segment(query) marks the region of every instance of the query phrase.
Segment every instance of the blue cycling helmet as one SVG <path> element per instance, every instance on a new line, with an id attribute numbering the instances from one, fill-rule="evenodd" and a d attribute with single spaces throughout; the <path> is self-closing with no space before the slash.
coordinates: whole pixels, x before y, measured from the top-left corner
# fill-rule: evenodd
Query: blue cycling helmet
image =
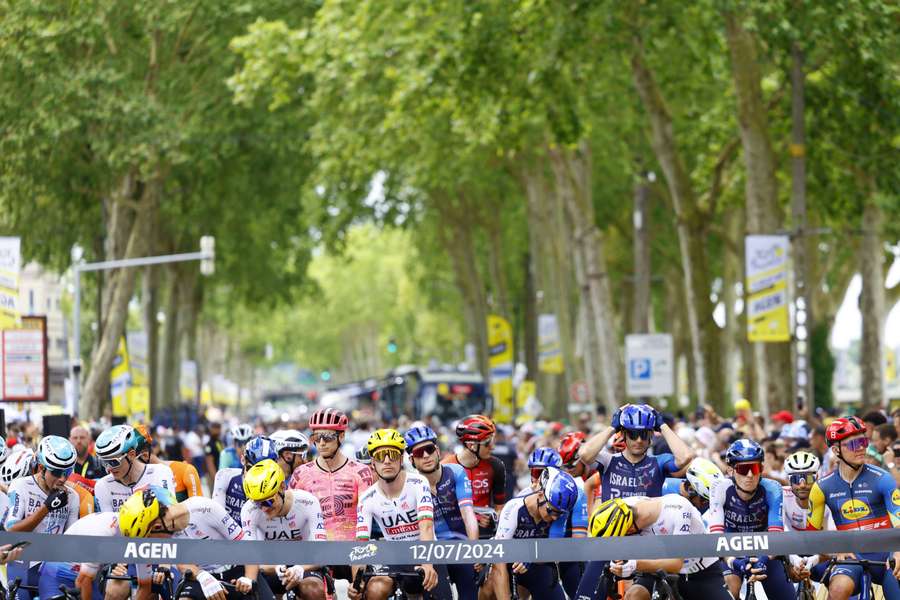
<path id="1" fill-rule="evenodd" d="M 556 467 L 557 468 L 561 467 L 562 463 L 562 459 L 557 451 L 548 447 L 538 447 L 531 454 L 528 461 L 528 468 Z"/>
<path id="2" fill-rule="evenodd" d="M 39 445 L 37 456 L 39 463 L 49 470 L 71 474 L 76 463 L 77 455 L 74 446 L 66 439 L 60 436 L 52 435 L 43 437 Z"/>
<path id="3" fill-rule="evenodd" d="M 422 425 L 411 428 L 405 432 L 403 437 L 406 442 L 407 446 L 406 448 L 408 453 L 411 453 L 412 447 L 420 443 L 428 441 L 435 442 L 437 441 L 437 435 L 430 427 Z"/>
<path id="4" fill-rule="evenodd" d="M 740 462 L 762 462 L 764 458 L 764 450 L 757 442 L 747 439 L 740 439 L 731 444 L 726 453 L 725 460 L 727 465 L 733 465 Z"/>
<path id="5" fill-rule="evenodd" d="M 541 476 L 540 483 L 541 490 L 545 498 L 550 505 L 557 510 L 568 513 L 574 508 L 578 497 L 579 491 L 577 486 L 572 476 L 555 467 L 547 467 Z"/>
<path id="6" fill-rule="evenodd" d="M 653 408 L 645 404 L 639 405 L 628 405 L 623 408 L 619 420 L 621 428 L 628 430 L 654 430 L 656 418 L 655 412 Z"/>
<path id="7" fill-rule="evenodd" d="M 244 450 L 245 466 L 248 468 L 265 459 L 276 460 L 278 456 L 275 442 L 268 437 L 260 436 L 256 436 L 246 443 Z"/>

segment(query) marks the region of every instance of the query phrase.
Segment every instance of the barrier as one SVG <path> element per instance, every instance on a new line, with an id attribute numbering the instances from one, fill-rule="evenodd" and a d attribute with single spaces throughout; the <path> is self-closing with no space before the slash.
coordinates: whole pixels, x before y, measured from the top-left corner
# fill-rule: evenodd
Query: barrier
<path id="1" fill-rule="evenodd" d="M 559 562 L 598 560 L 640 559 L 795 554 L 806 555 L 843 552 L 884 552 L 900 550 L 900 528 L 871 531 L 849 531 L 639 536 L 620 538 L 489 540 L 479 541 L 397 542 L 384 541 L 348 542 L 233 541 L 79 536 L 0 532 L 0 544 L 28 541 L 32 544 L 23 551 L 23 560 L 31 561 L 119 563 L 286 564 L 373 564 Z M 235 544 L 240 544 L 237 554 Z"/>

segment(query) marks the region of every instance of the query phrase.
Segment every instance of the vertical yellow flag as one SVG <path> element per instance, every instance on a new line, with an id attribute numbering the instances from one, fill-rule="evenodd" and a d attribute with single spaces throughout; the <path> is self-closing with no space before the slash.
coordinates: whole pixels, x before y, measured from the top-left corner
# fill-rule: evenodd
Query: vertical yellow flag
<path id="1" fill-rule="evenodd" d="M 787 285 L 789 249 L 790 241 L 787 235 L 750 235 L 745 238 L 745 272 L 746 276 L 748 340 L 752 342 L 788 342 L 791 338 L 789 315 L 789 302 Z"/>
<path id="2" fill-rule="evenodd" d="M 513 389 L 512 380 L 513 368 L 512 327 L 506 319 L 497 315 L 489 315 L 487 320 L 488 330 L 489 364 L 491 379 L 491 390 L 494 400 L 494 420 L 499 423 L 513 423 Z"/>
<path id="3" fill-rule="evenodd" d="M 21 264 L 21 248 L 20 237 L 0 237 L 0 330 L 17 328 L 20 316 L 17 304 L 18 298 L 19 277 Z"/>
<path id="4" fill-rule="evenodd" d="M 120 340 L 118 349 L 110 375 L 110 393 L 112 401 L 113 416 L 129 416 L 128 389 L 130 385 L 130 373 L 128 355 L 126 342 L 124 336 Z"/>

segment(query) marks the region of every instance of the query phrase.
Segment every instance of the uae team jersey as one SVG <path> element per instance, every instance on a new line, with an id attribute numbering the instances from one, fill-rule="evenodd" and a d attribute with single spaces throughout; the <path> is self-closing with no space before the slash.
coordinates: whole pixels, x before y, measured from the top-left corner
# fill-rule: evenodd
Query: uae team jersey
<path id="1" fill-rule="evenodd" d="M 219 470 L 216 474 L 214 482 L 214 487 L 212 496 L 213 500 L 225 508 L 231 517 L 237 522 L 241 522 L 241 511 L 243 506 L 247 499 L 243 489 L 243 471 L 239 468 L 228 468 Z"/>
<path id="2" fill-rule="evenodd" d="M 506 473 L 505 468 L 501 460 L 494 455 L 487 459 L 479 461 L 477 465 L 471 468 L 463 467 L 471 483 L 472 489 L 472 501 L 474 507 L 483 508 L 503 505 L 506 501 Z M 442 464 L 459 464 L 455 454 L 449 454 L 442 459 Z"/>
<path id="3" fill-rule="evenodd" d="M 199 539 L 226 540 L 235 541 L 245 539 L 253 539 L 252 535 L 248 535 L 242 528 L 226 511 L 222 506 L 208 498 L 200 497 L 191 497 L 178 505 L 189 509 L 189 522 L 186 528 L 173 534 L 172 539 Z M 200 568 L 211 573 L 218 573 L 227 569 L 229 565 L 201 564 Z"/>
<path id="4" fill-rule="evenodd" d="M 678 471 L 679 469 L 672 454 L 666 453 L 654 456 L 646 456 L 636 463 L 632 463 L 621 453 L 613 453 L 603 450 L 599 454 L 594 466 L 597 470 L 602 472 L 601 484 L 602 488 L 601 499 L 605 501 L 611 498 L 636 496 L 657 497 L 662 495 L 662 487 L 666 477 Z"/>
<path id="5" fill-rule="evenodd" d="M 97 512 L 83 517 L 66 530 L 65 535 L 75 535 L 108 537 L 119 536 L 118 513 L 112 512 Z M 138 579 L 143 581 L 151 579 L 151 564 L 135 564 Z M 79 568 L 81 572 L 95 576 L 99 570 L 100 565 L 96 563 L 81 563 Z"/>
<path id="6" fill-rule="evenodd" d="M 361 494 L 372 485 L 372 473 L 368 466 L 348 458 L 343 465 L 334 471 L 328 471 L 320 467 L 315 460 L 297 467 L 292 474 L 288 487 L 310 493 L 316 497 L 321 508 L 328 539 L 334 541 L 353 541 L 356 535 L 357 505 Z"/>
<path id="7" fill-rule="evenodd" d="M 244 505 L 241 512 L 241 524 L 245 531 L 255 539 L 260 540 L 279 541 L 294 540 L 317 541 L 327 541 L 326 532 L 320 505 L 315 496 L 303 490 L 291 490 L 291 505 L 286 516 L 270 518 L 252 501 L 248 500 Z"/>
<path id="8" fill-rule="evenodd" d="M 405 481 L 402 491 L 397 497 L 391 498 L 386 497 L 380 488 L 380 483 L 373 484 L 360 498 L 357 510 L 357 540 L 370 540 L 372 520 L 375 520 L 386 539 L 394 541 L 411 541 L 419 539 L 419 522 L 424 521 L 434 521 L 434 506 L 429 484 L 425 478 L 417 473 L 405 472 Z"/>
<path id="9" fill-rule="evenodd" d="M 441 466 L 441 478 L 437 484 L 433 494 L 434 506 L 435 536 L 438 540 L 451 539 L 467 539 L 467 534 L 461 510 L 464 507 L 472 507 L 472 492 L 471 483 L 464 469 L 459 464 L 446 464 Z"/>
<path id="10" fill-rule="evenodd" d="M 761 478 L 758 487 L 748 502 L 740 497 L 732 479 L 723 479 L 713 487 L 710 497 L 710 507 L 707 513 L 710 533 L 735 532 L 749 533 L 754 532 L 780 532 L 784 530 L 782 518 L 783 493 L 781 485 L 771 479 Z"/>
<path id="11" fill-rule="evenodd" d="M 98 480 L 95 486 L 95 496 L 100 512 L 116 512 L 124 502 L 137 491 L 142 491 L 152 486 L 159 487 L 169 491 L 174 499 L 174 477 L 170 468 L 163 464 L 145 464 L 135 460 L 133 468 L 143 468 L 141 475 L 133 485 L 127 485 L 115 479 L 111 473 Z"/>

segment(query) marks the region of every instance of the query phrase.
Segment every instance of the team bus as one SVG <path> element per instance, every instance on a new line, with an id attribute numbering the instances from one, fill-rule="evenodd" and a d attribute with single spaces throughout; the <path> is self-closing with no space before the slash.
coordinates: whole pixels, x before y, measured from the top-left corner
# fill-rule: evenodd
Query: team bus
<path id="1" fill-rule="evenodd" d="M 482 376 L 477 373 L 446 370 L 435 370 L 412 366 L 401 366 L 389 372 L 382 382 L 379 403 L 383 419 L 391 420 L 405 414 L 416 421 L 428 415 L 436 416 L 442 423 L 449 423 L 470 414 L 491 414 L 491 399 Z"/>

